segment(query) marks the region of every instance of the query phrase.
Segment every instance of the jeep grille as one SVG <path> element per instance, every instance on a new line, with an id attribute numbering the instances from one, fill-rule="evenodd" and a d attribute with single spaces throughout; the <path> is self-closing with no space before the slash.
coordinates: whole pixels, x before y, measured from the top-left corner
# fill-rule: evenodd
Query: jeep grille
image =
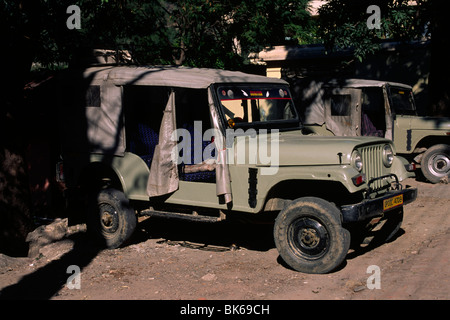
<path id="1" fill-rule="evenodd" d="M 362 172 L 366 175 L 367 181 L 370 181 L 371 179 L 389 174 L 389 170 L 384 166 L 382 158 L 383 154 L 383 145 L 374 145 L 360 148 L 359 150 L 361 154 L 363 162 L 363 167 Z M 390 179 L 381 179 L 375 181 L 370 187 L 375 190 L 385 187 L 390 184 Z"/>

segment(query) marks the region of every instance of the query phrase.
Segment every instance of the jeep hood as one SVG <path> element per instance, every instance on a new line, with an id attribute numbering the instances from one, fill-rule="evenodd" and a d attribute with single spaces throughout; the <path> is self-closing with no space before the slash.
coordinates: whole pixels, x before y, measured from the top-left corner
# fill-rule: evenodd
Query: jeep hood
<path id="1" fill-rule="evenodd" d="M 279 151 L 279 166 L 302 165 L 329 165 L 350 164 L 351 155 L 354 149 L 359 146 L 381 143 L 390 143 L 388 139 L 373 137 L 358 137 L 318 136 L 313 135 L 306 136 L 297 131 L 295 132 L 280 132 L 278 137 Z M 272 139 L 276 139 L 276 135 L 272 135 Z"/>

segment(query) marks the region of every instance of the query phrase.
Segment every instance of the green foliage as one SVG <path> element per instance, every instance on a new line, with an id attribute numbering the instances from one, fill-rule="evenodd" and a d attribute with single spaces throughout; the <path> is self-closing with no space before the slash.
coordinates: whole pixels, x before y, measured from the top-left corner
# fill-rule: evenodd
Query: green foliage
<path id="1" fill-rule="evenodd" d="M 307 10 L 308 0 L 136 0 L 21 0 L 3 0 L 0 13 L 4 18 L 1 23 L 6 36 L 6 43 L 14 46 L 18 39 L 28 39 L 29 49 L 34 55 L 34 60 L 48 66 L 58 62 L 67 62 L 82 48 L 130 49 L 139 63 L 150 64 L 180 64 L 203 67 L 239 68 L 246 62 L 249 52 L 256 52 L 267 46 L 286 44 L 306 44 L 323 42 L 329 50 L 352 47 L 357 58 L 361 60 L 379 49 L 381 41 L 385 39 L 404 40 L 418 39 L 427 33 L 426 27 L 430 19 L 430 0 L 417 0 L 417 6 L 408 6 L 409 0 L 330 0 L 320 8 L 318 21 L 311 19 Z M 70 30 L 65 26 L 69 15 L 66 11 L 67 7 L 75 3 L 81 8 L 81 30 Z M 369 5 L 378 5 L 381 10 L 381 29 L 368 29 L 366 23 L 369 15 L 366 11 Z"/>
<path id="2" fill-rule="evenodd" d="M 2 0 L 1 14 L 7 18 L 1 22 L 9 32 L 11 43 L 25 36 L 30 42 L 35 61 L 48 66 L 56 62 L 67 62 L 82 48 L 130 49 L 139 63 L 154 64 L 182 64 L 196 66 L 239 68 L 246 60 L 248 53 L 259 50 L 265 46 L 284 43 L 286 39 L 298 39 L 303 42 L 310 38 L 310 26 L 309 15 L 306 11 L 307 0 L 292 1 L 288 0 L 150 0 L 79 0 L 75 2 L 70 0 Z M 69 15 L 66 11 L 67 6 L 77 4 L 81 10 L 81 29 L 70 30 L 65 26 Z M 22 6 L 23 1 L 27 6 Z"/>
<path id="3" fill-rule="evenodd" d="M 355 57 L 361 60 L 368 55 L 376 52 L 380 47 L 380 42 L 387 39 L 401 41 L 420 39 L 429 35 L 429 31 L 426 26 L 430 21 L 430 9 L 431 1 L 427 0 L 418 0 L 416 6 L 412 6 L 408 5 L 409 1 L 405 0 L 362 0 L 358 1 L 342 0 L 331 0 L 319 9 L 318 34 L 329 51 L 339 48 L 353 48 Z M 372 14 L 365 12 L 370 5 L 377 5 L 380 9 L 381 29 L 369 29 L 367 26 L 367 20 Z"/>

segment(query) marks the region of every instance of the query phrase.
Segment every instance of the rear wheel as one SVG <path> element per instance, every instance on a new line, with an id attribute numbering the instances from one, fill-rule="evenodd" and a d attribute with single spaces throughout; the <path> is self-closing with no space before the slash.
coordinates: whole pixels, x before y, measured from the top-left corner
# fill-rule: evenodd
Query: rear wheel
<path id="1" fill-rule="evenodd" d="M 323 199 L 311 197 L 306 197 L 295 200 L 279 213 L 274 226 L 274 237 L 276 246 L 282 259 L 292 268 L 298 271 L 308 273 L 326 273 L 331 271 L 340 265 L 344 260 L 350 245 L 350 233 L 345 229 L 341 225 L 340 213 L 337 207 Z"/>
<path id="2" fill-rule="evenodd" d="M 129 204 L 129 201 L 123 192 L 115 189 L 100 190 L 95 200 L 90 203 L 88 222 L 88 231 L 93 238 L 103 246 L 109 248 L 115 248 L 119 247 L 129 239 L 135 229 L 137 221 L 134 211 Z"/>

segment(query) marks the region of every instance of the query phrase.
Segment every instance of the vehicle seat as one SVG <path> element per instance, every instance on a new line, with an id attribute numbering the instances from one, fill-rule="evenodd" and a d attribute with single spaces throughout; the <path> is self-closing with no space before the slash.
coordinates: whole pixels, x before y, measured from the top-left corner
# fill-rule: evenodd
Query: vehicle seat
<path id="1" fill-rule="evenodd" d="M 159 137 L 158 133 L 149 126 L 145 124 L 139 123 L 138 126 L 137 131 L 132 134 L 129 145 L 129 151 L 138 155 L 144 160 L 149 167 L 150 167 L 156 146 L 159 142 Z"/>
<path id="2" fill-rule="evenodd" d="M 182 163 L 179 172 L 180 180 L 187 181 L 204 182 L 208 182 L 215 183 L 215 179 L 216 175 L 215 169 L 211 170 L 213 167 L 206 165 L 201 167 L 206 169 L 204 171 L 192 172 L 185 172 L 190 170 L 185 167 L 193 165 L 199 165 L 194 163 L 195 154 L 194 153 L 194 135 L 195 129 L 192 124 L 183 124 L 181 127 L 189 131 L 191 138 L 191 158 L 190 164 L 186 164 Z M 211 142 L 207 141 L 202 141 L 202 158 L 203 158 L 203 153 L 205 149 Z M 212 155 L 215 160 L 218 156 L 214 153 Z M 182 149 L 180 152 L 180 156 L 182 156 Z M 201 159 L 204 161 L 208 159 Z"/>

